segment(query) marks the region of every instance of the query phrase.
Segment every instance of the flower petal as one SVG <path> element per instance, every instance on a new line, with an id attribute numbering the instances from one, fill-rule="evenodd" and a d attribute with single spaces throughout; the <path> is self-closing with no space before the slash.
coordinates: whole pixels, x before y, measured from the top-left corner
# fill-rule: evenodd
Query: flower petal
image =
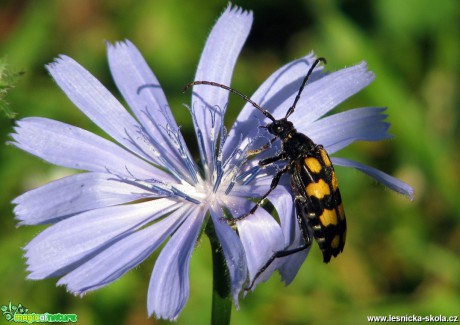
<path id="1" fill-rule="evenodd" d="M 253 214 L 242 220 L 237 222 L 238 232 L 245 250 L 250 278 L 251 283 L 258 272 L 264 265 L 267 261 L 276 251 L 283 250 L 284 246 L 283 236 L 280 226 L 270 214 L 262 208 L 258 208 Z M 274 263 L 263 274 L 256 279 L 253 288 L 259 283 L 267 280 L 276 267 L 276 263 Z M 247 212 L 254 203 L 246 200 L 246 202 L 242 202 L 238 205 Z"/>
<path id="2" fill-rule="evenodd" d="M 186 167 L 183 162 L 184 158 L 179 154 L 180 149 L 184 149 L 186 155 L 191 156 L 187 148 L 178 148 L 178 143 L 172 140 L 168 134 L 168 130 L 174 130 L 184 143 L 182 136 L 169 107 L 166 97 L 158 80 L 145 61 L 138 49 L 129 41 L 119 42 L 114 45 L 108 44 L 108 56 L 111 73 L 118 88 L 137 118 L 141 123 L 145 132 L 149 134 L 150 141 L 157 151 L 161 152 L 161 157 L 168 160 L 175 168 L 180 169 L 182 175 L 186 175 Z M 159 157 L 153 157 L 154 161 L 160 163 Z"/>
<path id="3" fill-rule="evenodd" d="M 226 85 L 230 85 L 231 78 L 236 60 L 247 37 L 253 21 L 252 13 L 244 11 L 237 7 L 232 8 L 230 4 L 225 11 L 215 24 L 206 42 L 205 48 L 202 53 L 195 77 L 195 80 L 201 80 L 217 82 Z M 195 126 L 198 138 L 199 144 L 204 146 L 205 153 L 205 157 L 200 157 L 202 161 L 212 161 L 211 147 L 214 140 L 211 135 L 216 136 L 221 127 L 222 119 L 228 101 L 229 91 L 220 88 L 208 86 L 194 86 L 192 96 L 192 106 L 195 117 Z"/>
<path id="4" fill-rule="evenodd" d="M 365 61 L 357 65 L 339 70 L 324 76 L 316 81 L 307 84 L 297 105 L 295 112 L 291 115 L 290 119 L 295 125 L 298 129 L 302 124 L 308 125 L 327 113 L 339 104 L 359 91 L 368 85 L 374 80 L 375 76 L 372 72 L 368 70 Z M 293 102 L 295 95 L 293 95 L 287 101 L 284 107 L 289 107 L 290 103 Z"/>
<path id="5" fill-rule="evenodd" d="M 297 211 L 295 210 L 292 196 L 287 188 L 283 186 L 278 186 L 269 197 L 270 201 L 276 209 L 279 217 L 284 236 L 285 246 L 285 250 L 298 248 L 304 243 L 296 215 Z M 311 249 L 309 248 L 297 253 L 284 257 L 277 260 L 278 265 L 277 267 L 286 285 L 292 282 Z"/>
<path id="6" fill-rule="evenodd" d="M 414 191 L 412 187 L 396 178 L 389 175 L 379 170 L 352 160 L 343 158 L 332 157 L 331 159 L 334 164 L 347 167 L 352 167 L 374 178 L 379 182 L 392 190 L 407 196 L 412 200 L 414 199 Z"/>
<path id="7" fill-rule="evenodd" d="M 188 204 L 188 214 L 186 214 L 184 223 L 176 231 L 163 249 L 156 262 L 152 274 L 149 285 L 147 306 L 149 317 L 153 313 L 159 318 L 169 319 L 172 320 L 176 319 L 183 308 L 189 296 L 189 266 L 191 255 L 201 228 L 204 217 L 207 211 L 200 206 Z"/>
<path id="8" fill-rule="evenodd" d="M 152 192 L 140 188 L 114 179 L 114 176 L 106 173 L 94 173 L 90 172 L 68 176 L 27 192 L 16 198 L 13 202 L 17 206 L 13 209 L 16 217 L 20 222 L 19 225 L 33 225 L 45 223 L 55 222 L 59 219 L 67 218 L 75 214 L 85 211 L 134 201 L 142 198 L 154 196 Z"/>
<path id="9" fill-rule="evenodd" d="M 268 173 L 254 179 L 247 185 L 237 184 L 232 188 L 231 192 L 230 192 L 232 196 L 236 196 L 242 198 L 249 198 L 247 197 L 253 198 L 260 197 L 267 192 L 270 187 L 271 182 L 273 178 L 273 174 Z"/>
<path id="10" fill-rule="evenodd" d="M 286 248 L 290 247 L 292 244 L 296 245 L 300 237 L 300 233 L 297 221 L 295 215 L 295 210 L 294 205 L 293 198 L 290 192 L 285 186 L 279 186 L 270 194 L 269 199 L 271 203 L 272 203 L 276 210 L 281 224 L 284 237 L 284 244 Z"/>
<path id="11" fill-rule="evenodd" d="M 225 257 L 228 270 L 230 276 L 232 296 L 236 308 L 239 308 L 238 297 L 244 283 L 247 277 L 247 269 L 245 252 L 241 241 L 236 233 L 226 222 L 222 222 L 223 214 L 221 208 L 212 208 L 211 206 L 210 212 L 218 239 L 222 247 Z"/>
<path id="12" fill-rule="evenodd" d="M 85 130 L 60 122 L 48 119 L 35 117 L 23 119 L 17 122 L 16 133 L 11 135 L 15 141 L 14 145 L 53 164 L 76 169 L 100 172 L 109 172 L 128 177 L 136 177 L 142 179 L 154 179 L 171 182 L 175 181 L 170 175 L 147 163 L 111 142 Z"/>
<path id="13" fill-rule="evenodd" d="M 330 154 L 339 150 L 356 141 L 377 141 L 387 139 L 393 137 L 387 132 L 391 124 L 384 121 L 387 116 L 384 112 L 386 108 L 371 107 L 348 110 L 343 112 L 328 116 L 316 121 L 305 128 L 301 123 L 297 131 L 307 134 L 315 143 L 323 145 Z"/>
<path id="14" fill-rule="evenodd" d="M 74 104 L 98 126 L 118 142 L 133 152 L 145 158 L 151 158 L 150 149 L 151 149 L 149 144 L 142 135 L 142 129 L 137 122 L 118 101 L 100 82 L 78 63 L 69 57 L 62 56 L 46 67 L 60 87 Z"/>
<path id="15" fill-rule="evenodd" d="M 178 205 L 175 201 L 164 198 L 152 201 L 134 204 L 111 207 L 88 211 L 64 220 L 46 229 L 37 236 L 25 247 L 28 269 L 31 273 L 28 277 L 32 279 L 39 279 L 64 274 L 76 267 L 75 263 L 90 259 L 94 254 L 104 250 L 106 246 L 141 227 L 147 223 L 160 217 L 169 212 Z"/>
<path id="16" fill-rule="evenodd" d="M 100 253 L 59 280 L 57 285 L 66 285 L 69 291 L 76 294 L 83 294 L 89 291 L 95 290 L 116 280 L 130 270 L 137 266 L 153 253 L 158 247 L 182 223 L 184 215 L 184 206 L 174 212 L 166 218 L 144 229 L 138 231 L 121 239 Z"/>
<path id="17" fill-rule="evenodd" d="M 300 85 L 305 75 L 315 58 L 314 54 L 310 54 L 302 58 L 285 65 L 272 74 L 257 90 L 251 97 L 252 100 L 271 113 L 277 108 L 284 104 L 287 98 L 297 93 Z M 265 125 L 269 120 L 260 112 L 250 104 L 246 103 L 237 118 L 237 119 L 229 133 L 228 137 L 225 143 L 223 152 L 225 157 L 229 157 L 228 156 L 235 146 L 240 146 L 240 141 L 243 140 L 242 147 L 257 136 L 260 131 L 257 125 Z M 311 80 L 317 80 L 321 73 L 321 67 L 318 67 L 316 71 L 311 75 Z M 286 112 L 289 107 L 284 107 Z"/>
<path id="18" fill-rule="evenodd" d="M 308 135 L 308 128 L 316 120 L 331 110 L 340 103 L 366 86 L 374 79 L 373 73 L 368 70 L 364 62 L 360 64 L 325 75 L 321 72 L 321 67 L 317 68 L 305 88 L 297 104 L 297 108 L 290 118 L 294 125 L 299 131 L 304 132 Z M 273 114 L 275 118 L 284 117 L 288 109 L 292 104 L 302 81 L 306 74 L 305 62 L 308 68 L 315 56 L 311 55 L 283 67 L 273 74 L 256 93 L 251 99 Z M 268 119 L 258 112 L 248 102 L 237 120 L 237 128 L 230 132 L 226 145 L 224 153 L 228 154 L 232 145 L 245 146 L 248 142 L 238 143 L 246 137 L 249 141 L 261 136 L 261 139 L 251 144 L 251 149 L 259 148 L 273 138 L 266 130 L 260 130 L 257 126 L 266 124 Z M 277 150 L 276 146 L 265 151 L 272 154 Z M 285 79 L 290 76 L 294 80 L 289 83 Z M 266 94 L 268 87 L 275 87 Z M 285 82 L 282 83 L 276 79 L 279 78 Z"/>

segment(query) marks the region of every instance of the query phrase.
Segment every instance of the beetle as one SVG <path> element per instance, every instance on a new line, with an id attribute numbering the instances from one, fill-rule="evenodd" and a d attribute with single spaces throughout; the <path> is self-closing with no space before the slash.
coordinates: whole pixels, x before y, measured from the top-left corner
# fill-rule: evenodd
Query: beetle
<path id="1" fill-rule="evenodd" d="M 275 119 L 272 114 L 253 101 L 247 96 L 232 88 L 225 85 L 209 81 L 195 81 L 187 85 L 184 91 L 194 85 L 206 85 L 223 88 L 239 96 L 256 108 L 272 122 L 262 127 L 275 137 L 260 149 L 252 153 L 257 153 L 266 149 L 277 139 L 281 141 L 281 150 L 277 155 L 260 160 L 257 165 L 264 167 L 280 161 L 287 163 L 277 171 L 272 180 L 269 190 L 263 195 L 249 212 L 231 220 L 235 222 L 243 219 L 254 213 L 277 186 L 283 174 L 290 174 L 290 185 L 292 190 L 297 219 L 304 242 L 303 244 L 295 248 L 276 251 L 256 274 L 252 282 L 245 290 L 250 290 L 255 281 L 271 264 L 275 259 L 288 256 L 307 249 L 311 246 L 313 236 L 322 252 L 324 263 L 327 263 L 343 251 L 346 238 L 346 220 L 336 175 L 329 156 L 323 146 L 315 143 L 306 135 L 296 130 L 292 122 L 287 119 L 293 113 L 307 83 L 316 66 L 321 62 L 326 63 L 325 58 L 318 58 L 312 64 L 303 80 L 292 105 L 288 109 L 284 118 Z"/>

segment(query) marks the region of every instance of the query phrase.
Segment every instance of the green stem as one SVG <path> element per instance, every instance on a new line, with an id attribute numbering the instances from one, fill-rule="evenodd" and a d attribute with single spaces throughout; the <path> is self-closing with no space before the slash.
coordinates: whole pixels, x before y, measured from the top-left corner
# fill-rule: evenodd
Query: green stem
<path id="1" fill-rule="evenodd" d="M 228 272 L 224 254 L 221 246 L 216 234 L 212 221 L 208 221 L 205 231 L 210 240 L 212 252 L 213 268 L 213 291 L 212 306 L 211 325 L 221 325 L 230 324 L 232 303 L 231 298 L 231 283 Z"/>

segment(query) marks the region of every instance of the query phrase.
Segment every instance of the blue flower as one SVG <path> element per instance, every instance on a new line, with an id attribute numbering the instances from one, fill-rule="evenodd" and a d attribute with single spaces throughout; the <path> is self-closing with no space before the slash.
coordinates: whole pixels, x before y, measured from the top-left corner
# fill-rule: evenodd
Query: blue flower
<path id="1" fill-rule="evenodd" d="M 267 124 L 263 116 L 250 105 L 245 105 L 232 129 L 227 134 L 223 120 L 230 93 L 217 87 L 194 87 L 190 108 L 199 146 L 201 166 L 197 166 L 173 117 L 159 82 L 133 44 L 128 41 L 108 46 L 108 59 L 115 83 L 132 111 L 132 116 L 107 89 L 85 69 L 69 57 L 61 56 L 47 68 L 57 83 L 76 106 L 116 142 L 111 141 L 74 126 L 44 118 L 26 118 L 17 122 L 12 144 L 55 165 L 86 171 L 53 182 L 25 193 L 14 200 L 16 216 L 20 225 L 53 224 L 32 240 L 25 248 L 30 280 L 59 277 L 58 285 L 65 285 L 70 292 L 81 295 L 111 283 L 142 262 L 166 241 L 153 270 L 149 286 L 147 304 L 149 315 L 155 314 L 159 318 L 176 319 L 187 301 L 189 293 L 189 263 L 193 249 L 207 222 L 212 222 L 223 250 L 230 276 L 233 301 L 238 306 L 238 297 L 248 276 L 251 281 L 259 269 L 275 251 L 298 246 L 302 240 L 295 218 L 290 190 L 282 184 L 268 197 L 280 216 L 280 224 L 265 209 L 258 209 L 253 215 L 236 223 L 237 232 L 223 220 L 242 215 L 255 204 L 247 199 L 261 196 L 269 187 L 276 166 L 260 169 L 257 164 L 259 157 L 272 154 L 279 148 L 277 143 L 253 160 L 248 158 L 248 151 L 267 142 L 267 133 L 257 126 Z M 368 85 L 374 77 L 363 64 L 325 75 L 320 68 L 315 71 L 291 118 L 298 130 L 326 148 L 331 154 L 356 141 L 375 141 L 389 138 L 383 108 L 362 108 L 322 117 L 339 103 Z M 207 80 L 229 85 L 235 63 L 252 24 L 252 14 L 230 5 L 216 23 L 206 43 L 194 80 Z M 305 74 L 315 57 L 311 54 L 279 69 L 251 97 L 276 117 L 283 116 L 291 103 Z M 394 190 L 412 197 L 412 189 L 401 181 L 372 168 L 344 158 L 333 158 L 334 164 L 357 168 Z M 276 261 L 256 282 L 264 281 L 275 270 L 279 270 L 286 283 L 291 283 L 308 252 L 304 251 Z"/>

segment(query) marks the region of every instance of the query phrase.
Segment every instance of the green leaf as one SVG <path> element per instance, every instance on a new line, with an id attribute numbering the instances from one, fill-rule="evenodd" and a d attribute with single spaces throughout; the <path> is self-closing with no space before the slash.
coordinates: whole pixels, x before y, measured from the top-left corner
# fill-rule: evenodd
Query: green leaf
<path id="1" fill-rule="evenodd" d="M 5 58 L 0 58 L 0 109 L 7 118 L 12 119 L 17 115 L 10 107 L 9 103 L 5 99 L 8 93 L 11 89 L 15 87 L 16 81 L 19 76 L 23 74 L 22 72 L 15 72 L 10 70 Z"/>

